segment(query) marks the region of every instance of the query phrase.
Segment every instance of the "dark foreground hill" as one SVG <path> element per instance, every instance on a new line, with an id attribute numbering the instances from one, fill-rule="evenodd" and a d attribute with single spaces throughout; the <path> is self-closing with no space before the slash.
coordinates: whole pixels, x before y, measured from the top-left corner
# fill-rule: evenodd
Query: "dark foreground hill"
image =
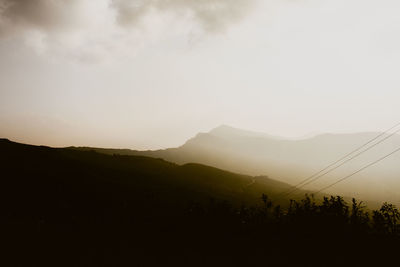
<path id="1" fill-rule="evenodd" d="M 391 210 L 381 214 L 369 223 L 366 214 L 359 209 L 350 213 L 349 207 L 339 198 L 328 201 L 319 206 L 309 200 L 292 203 L 286 212 L 272 204 L 265 194 L 261 200 L 262 192 L 272 196 L 288 188 L 288 185 L 263 177 L 244 176 L 197 164 L 177 165 L 158 159 L 134 156 L 105 155 L 94 152 L 23 145 L 0 139 L 1 185 L 0 189 L 2 240 L 4 257 L 0 258 L 1 266 L 322 266 L 364 265 L 383 263 L 398 246 L 396 214 L 390 215 Z"/>
<path id="2" fill-rule="evenodd" d="M 273 196 L 291 188 L 290 185 L 270 179 L 265 176 L 250 176 L 237 174 L 204 165 L 190 163 L 183 165 L 178 165 L 164 160 L 141 156 L 107 155 L 101 154 L 94 151 L 80 151 L 69 149 L 32 146 L 15 143 L 2 139 L 0 144 L 3 169 L 8 171 L 8 182 L 22 184 L 22 182 L 27 183 L 31 186 L 51 186 L 54 182 L 58 185 L 67 185 L 76 191 L 80 188 L 88 193 L 95 193 L 100 195 L 103 191 L 111 188 L 128 190 L 129 193 L 144 194 L 162 195 L 168 200 L 177 198 L 182 205 L 186 201 L 208 201 L 210 197 L 227 201 L 237 204 L 254 204 L 258 202 L 261 194 L 266 193 Z M 55 191 L 41 187 L 37 190 L 45 191 L 49 194 Z M 55 190 L 63 190 L 62 186 L 58 186 Z M 302 190 L 299 195 L 305 195 Z"/>

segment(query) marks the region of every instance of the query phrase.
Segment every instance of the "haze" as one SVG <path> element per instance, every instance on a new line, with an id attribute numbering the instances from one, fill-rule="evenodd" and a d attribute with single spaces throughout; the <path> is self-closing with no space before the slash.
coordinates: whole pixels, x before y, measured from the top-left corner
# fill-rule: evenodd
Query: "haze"
<path id="1" fill-rule="evenodd" d="M 178 146 L 197 133 L 207 131 L 221 124 L 287 137 L 299 137 L 312 133 L 328 132 L 332 133 L 378 131 L 388 128 L 399 120 L 400 108 L 398 104 L 400 77 L 398 73 L 400 58 L 400 2 L 392 0 L 374 1 L 285 0 L 187 1 L 180 0 L 158 1 L 99 0 L 47 1 L 0 0 L 0 136 L 21 142 L 57 146 L 80 145 L 106 147 L 125 147 L 139 149 L 152 149 Z"/>

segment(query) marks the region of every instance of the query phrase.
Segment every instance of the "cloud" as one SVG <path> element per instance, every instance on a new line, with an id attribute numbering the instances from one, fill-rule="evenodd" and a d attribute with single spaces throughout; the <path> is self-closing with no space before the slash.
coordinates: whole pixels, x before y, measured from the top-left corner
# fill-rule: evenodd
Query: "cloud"
<path id="1" fill-rule="evenodd" d="M 170 18 L 158 23 L 164 26 L 163 30 L 158 32 L 174 32 L 168 24 L 192 24 L 204 33 L 215 33 L 222 32 L 235 23 L 241 20 L 248 12 L 256 0 L 33 0 L 0 0 L 0 38 L 24 38 L 25 42 L 40 52 L 52 50 L 75 56 L 80 55 L 84 58 L 91 58 L 116 50 L 122 47 L 131 47 L 134 42 L 141 39 L 135 34 L 149 30 L 152 26 L 151 16 L 166 17 Z M 119 45 L 114 44 L 118 41 Z"/>
<path id="2" fill-rule="evenodd" d="M 173 12 L 177 15 L 183 16 L 188 15 L 201 24 L 202 27 L 207 31 L 217 31 L 222 30 L 245 16 L 255 1 L 253 0 L 140 0 L 136 1 L 116 0 L 112 2 L 118 13 L 118 21 L 123 25 L 131 25 L 137 23 L 140 18 L 151 10 L 155 10 L 163 12 Z"/>
<path id="3" fill-rule="evenodd" d="M 88 25 L 98 23 L 102 18 L 98 17 L 103 14 L 105 19 L 110 19 L 110 5 L 109 0 L 34 0 L 0 0 L 0 24 L 3 32 L 7 32 L 7 30 L 15 31 L 17 29 L 38 29 L 46 32 L 69 31 Z"/>

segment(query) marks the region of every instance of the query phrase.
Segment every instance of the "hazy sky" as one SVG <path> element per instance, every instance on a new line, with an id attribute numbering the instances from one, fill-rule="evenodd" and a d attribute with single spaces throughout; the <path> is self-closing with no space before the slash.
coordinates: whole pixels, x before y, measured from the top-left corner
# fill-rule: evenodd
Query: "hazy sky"
<path id="1" fill-rule="evenodd" d="M 300 136 L 314 132 L 342 132 L 375 131 L 387 128 L 400 121 L 400 1 L 389 0 L 129 0 L 0 0 L 0 136 L 16 141 L 57 146 L 78 145 L 148 149 L 177 146 L 200 131 L 205 131 L 222 124 L 284 136 Z"/>

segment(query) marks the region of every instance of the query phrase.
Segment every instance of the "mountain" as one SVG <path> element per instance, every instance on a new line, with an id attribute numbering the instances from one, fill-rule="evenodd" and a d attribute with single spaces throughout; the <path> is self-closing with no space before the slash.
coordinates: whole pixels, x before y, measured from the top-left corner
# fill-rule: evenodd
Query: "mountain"
<path id="1" fill-rule="evenodd" d="M 212 167 L 193 163 L 181 165 L 154 158 L 141 156 L 107 155 L 91 151 L 82 151 L 74 149 L 26 145 L 12 142 L 5 139 L 0 139 L 0 148 L 2 152 L 0 156 L 3 174 L 5 174 L 0 192 L 3 196 L 12 194 L 15 199 L 30 196 L 34 199 L 49 198 L 58 198 L 59 194 L 63 194 L 61 185 L 65 185 L 68 190 L 73 188 L 81 193 L 86 190 L 87 195 L 94 195 L 112 190 L 130 191 L 136 194 L 150 194 L 162 196 L 169 200 L 176 200 L 182 203 L 194 201 L 207 201 L 211 198 L 226 200 L 236 204 L 249 203 L 259 203 L 260 197 L 263 193 L 274 195 L 291 188 L 291 185 L 274 180 L 264 176 L 252 176 L 237 174 Z M 304 196 L 305 191 L 298 193 Z"/>
<path id="2" fill-rule="evenodd" d="M 253 248 L 247 244 L 255 241 L 253 235 L 247 237 L 227 228 L 233 226 L 229 218 L 217 228 L 212 215 L 202 216 L 202 210 L 210 205 L 217 217 L 232 214 L 230 206 L 240 209 L 244 204 L 253 207 L 262 206 L 261 197 L 263 193 L 272 196 L 289 189 L 290 185 L 264 177 L 257 177 L 238 174 L 199 164 L 178 165 L 164 160 L 140 156 L 107 155 L 91 151 L 82 151 L 74 149 L 26 145 L 0 139 L 0 160 L 1 174 L 0 201 L 1 205 L 0 222 L 3 230 L 2 243 L 6 244 L 3 254 L 2 263 L 7 266 L 187 266 L 190 259 L 189 266 L 220 266 L 224 263 L 231 265 L 236 260 L 224 256 L 212 255 L 213 251 L 224 251 L 224 255 L 237 254 L 253 259 Z M 207 264 L 197 263 L 199 250 L 211 259 Z M 192 212 L 205 220 L 191 219 Z M 228 242 L 226 238 L 231 238 L 235 242 Z M 257 261 L 262 261 L 263 257 L 256 257 Z M 219 257 L 223 262 L 214 262 Z M 261 238 L 254 246 L 263 242 Z M 224 245 L 220 248 L 219 239 Z M 298 194 L 304 196 L 305 190 Z M 218 236 L 222 233 L 228 237 Z"/>
<path id="3" fill-rule="evenodd" d="M 295 184 L 310 176 L 380 134 L 372 132 L 348 134 L 323 134 L 300 140 L 287 139 L 238 129 L 224 125 L 216 128 L 207 133 L 199 133 L 180 147 L 153 151 L 145 151 L 85 148 L 79 149 L 94 150 L 102 153 L 128 155 L 140 155 L 164 159 L 178 164 L 193 163 L 204 164 L 240 173 L 251 175 L 263 175 L 286 183 Z M 398 179 L 400 174 L 400 152 L 328 190 L 328 193 L 337 194 L 352 195 L 361 199 L 369 199 L 375 201 L 390 201 L 399 204 L 400 194 L 400 183 Z M 317 190 L 357 170 L 390 152 L 400 146 L 400 135 L 394 136 L 320 179 L 306 188 L 312 190 Z"/>
<path id="4" fill-rule="evenodd" d="M 8 266 L 222 266 L 319 266 L 329 257 L 331 263 L 325 266 L 379 266 L 393 260 L 385 255 L 395 254 L 399 239 L 392 225 L 387 223 L 386 212 L 377 212 L 374 217 L 379 219 L 368 224 L 366 212 L 355 202 L 358 215 L 354 216 L 353 209 L 349 212 L 351 203 L 338 196 L 318 203 L 307 197 L 299 201 L 290 201 L 290 208 L 273 205 L 275 195 L 292 187 L 287 184 L 264 177 L 256 177 L 238 174 L 198 164 L 177 165 L 164 160 L 140 156 L 108 155 L 95 152 L 66 148 L 55 148 L 19 144 L 0 138 L 0 163 L 1 171 L 0 204 L 0 223 L 2 231 L 2 265 Z"/>

